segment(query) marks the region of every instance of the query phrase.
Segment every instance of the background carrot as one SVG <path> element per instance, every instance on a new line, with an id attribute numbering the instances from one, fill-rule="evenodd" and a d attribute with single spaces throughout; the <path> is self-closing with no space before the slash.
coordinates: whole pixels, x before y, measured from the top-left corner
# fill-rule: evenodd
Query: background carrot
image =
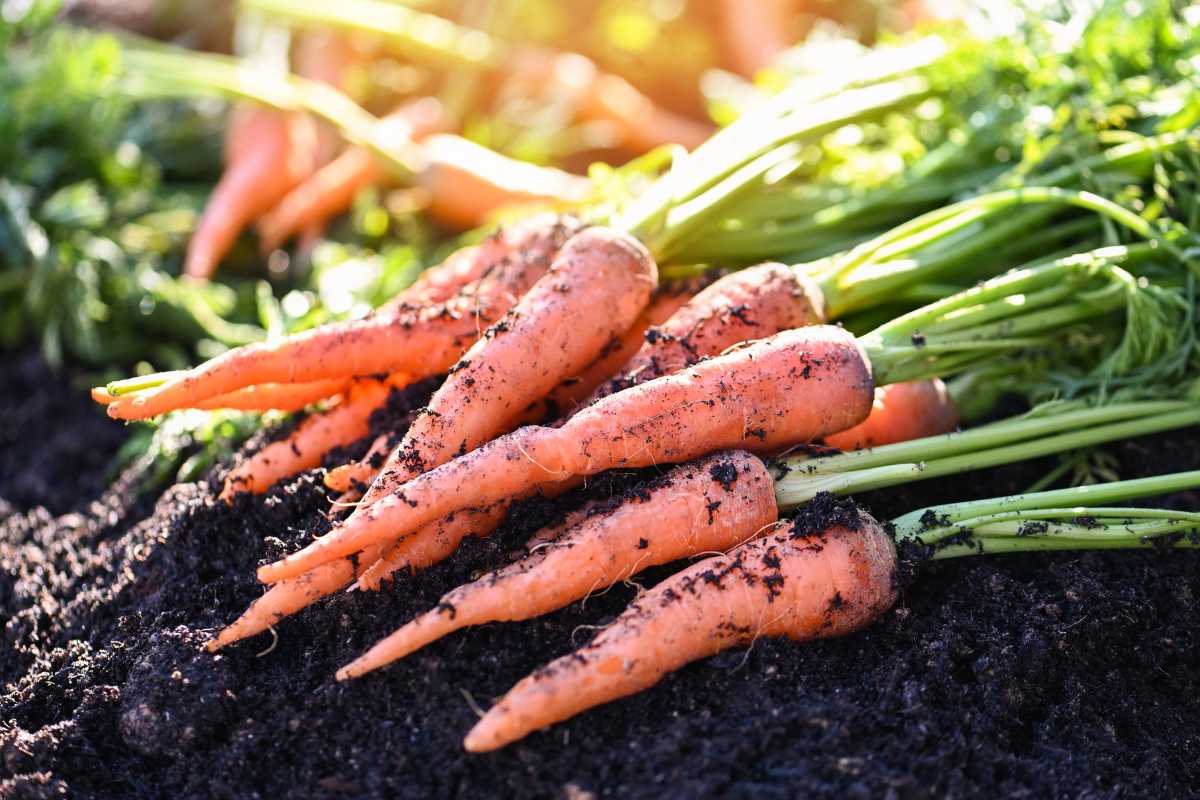
<path id="1" fill-rule="evenodd" d="M 559 428 L 527 427 L 498 439 L 404 484 L 402 488 L 359 512 L 340 527 L 294 554 L 258 570 L 260 581 L 271 582 L 297 575 L 323 562 L 352 553 L 374 542 L 398 536 L 460 508 L 484 506 L 543 483 L 615 468 L 682 462 L 720 449 L 739 448 L 762 452 L 812 440 L 865 420 L 873 400 L 871 370 L 864 351 L 847 331 L 827 325 L 786 331 L 676 373 L 612 395 L 578 413 Z"/>
<path id="2" fill-rule="evenodd" d="M 532 204 L 573 205 L 586 200 L 592 189 L 588 180 L 551 167 L 539 166 L 507 157 L 461 137 L 448 134 L 437 134 L 423 140 L 427 166 L 417 175 L 416 184 L 428 194 L 426 210 L 435 221 L 452 229 L 465 230 L 484 224 L 502 207 Z"/>
<path id="3" fill-rule="evenodd" d="M 871 412 L 867 419 L 853 428 L 823 437 L 827 445 L 843 450 L 855 450 L 911 440 L 953 431 L 958 425 L 958 413 L 946 386 L 939 378 L 899 383 L 877 388 Z"/>
<path id="4" fill-rule="evenodd" d="M 213 192 L 188 246 L 184 268 L 185 274 L 200 278 L 209 278 L 244 228 L 281 199 L 285 193 L 315 168 L 317 140 L 314 124 L 307 115 L 281 112 L 253 106 L 243 106 L 235 110 L 227 143 L 225 171 Z"/>
<path id="5" fill-rule="evenodd" d="M 350 207 L 355 197 L 362 189 L 380 182 L 386 177 L 386 170 L 366 148 L 350 147 L 289 192 L 273 209 L 259 220 L 258 229 L 264 251 L 273 250 L 299 231 L 322 225 L 330 218 Z M 381 140 L 399 139 L 419 141 L 434 132 L 447 129 L 448 123 L 440 104 L 435 98 L 422 98 L 406 104 L 379 121 L 379 136 Z"/>
<path id="6" fill-rule="evenodd" d="M 476 447 L 508 429 L 521 412 L 565 378 L 592 362 L 610 340 L 620 336 L 645 308 L 657 283 L 657 268 L 644 247 L 629 236 L 603 228 L 590 228 L 572 237 L 559 252 L 550 268 L 504 319 L 495 325 L 463 356 L 431 400 L 426 413 L 416 419 L 361 502 L 368 505 L 415 476 Z"/>
<path id="7" fill-rule="evenodd" d="M 641 691 L 686 664 L 733 647 L 748 645 L 760 636 L 783 636 L 804 640 L 844 635 L 865 626 L 891 607 L 896 597 L 896 550 L 890 536 L 865 513 L 851 529 L 839 524 L 819 532 L 799 531 L 794 523 L 779 523 L 773 535 L 743 544 L 727 554 L 707 559 L 647 590 L 588 646 L 555 661 L 517 683 L 469 732 L 463 746 L 472 753 L 494 750 L 541 728 L 603 703 Z"/>
<path id="8" fill-rule="evenodd" d="M 366 319 L 330 324 L 273 342 L 257 343 L 232 350 L 154 388 L 108 404 L 108 415 L 121 419 L 143 419 L 248 386 L 265 383 L 303 383 L 334 378 L 404 372 L 417 379 L 445 371 L 466 351 L 488 325 L 500 318 L 544 273 L 552 256 L 579 226 L 573 220 L 556 218 L 551 224 L 541 217 L 537 225 L 517 226 L 509 254 L 486 269 L 478 280 L 464 287 L 442 305 L 412 308 L 405 302 L 393 304 Z M 493 249 L 484 247 L 478 253 L 485 256 Z"/>
<path id="9" fill-rule="evenodd" d="M 400 658 L 456 630 L 486 622 L 526 619 L 544 614 L 636 574 L 644 568 L 711 551 L 723 551 L 752 537 L 778 519 L 771 477 L 761 460 L 742 451 L 719 453 L 673 469 L 661 478 L 630 492 L 613 510 L 591 515 L 527 557 L 446 594 L 432 611 L 420 616 L 381 641 L 337 673 L 339 681 L 356 677 Z"/>
<path id="10" fill-rule="evenodd" d="M 717 355 L 734 345 L 752 339 L 765 338 L 781 331 L 821 323 L 824 318 L 824 305 L 820 290 L 812 282 L 785 266 L 771 263 L 735 272 L 718 280 L 691 299 L 662 324 L 648 330 L 643 344 L 616 375 L 596 389 L 587 402 L 682 369 L 704 358 Z"/>
<path id="11" fill-rule="evenodd" d="M 228 503 L 237 492 L 262 493 L 281 479 L 318 466 L 322 457 L 334 447 L 349 444 L 369 433 L 369 420 L 372 412 L 384 405 L 392 388 L 407 382 L 402 376 L 395 380 L 381 381 L 370 380 L 355 382 L 350 388 L 345 399 L 328 410 L 307 416 L 285 439 L 267 445 L 234 468 L 227 476 L 220 497 Z"/>
<path id="12" fill-rule="evenodd" d="M 751 4 L 737 0 L 718 0 L 722 50 L 725 58 L 733 70 L 748 78 L 752 78 L 761 70 L 769 66 L 796 41 L 789 33 L 795 18 L 795 3 L 791 0 L 757 0 Z"/>

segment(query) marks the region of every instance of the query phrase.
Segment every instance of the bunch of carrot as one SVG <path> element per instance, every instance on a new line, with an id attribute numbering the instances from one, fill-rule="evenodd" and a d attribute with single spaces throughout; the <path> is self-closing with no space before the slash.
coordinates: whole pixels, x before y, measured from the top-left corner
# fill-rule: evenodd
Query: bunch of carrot
<path id="1" fill-rule="evenodd" d="M 530 540 L 524 559 L 459 589 L 338 672 L 340 680 L 360 676 L 467 625 L 537 616 L 657 565 L 719 551 L 646 592 L 589 646 L 520 682 L 466 738 L 468 750 L 490 750 L 589 707 L 645 688 L 690 661 L 768 634 L 804 639 L 848 633 L 881 616 L 895 600 L 896 549 L 883 526 L 849 506 L 818 520 L 802 506 L 822 492 L 847 493 L 966 471 L 1200 422 L 1196 404 L 1195 265 L 1177 221 L 1183 202 L 1161 184 L 1165 163 L 1187 165 L 1200 144 L 1194 129 L 1147 117 L 1142 134 L 1085 137 L 1085 154 L 1042 153 L 991 174 L 988 188 L 958 200 L 934 190 L 943 171 L 976 161 L 949 142 L 887 184 L 833 207 L 799 213 L 779 229 L 746 233 L 745 223 L 777 216 L 780 172 L 794 169 L 801 150 L 834 131 L 923 103 L 936 83 L 920 66 L 939 58 L 917 48 L 917 67 L 875 70 L 831 96 L 783 92 L 701 144 L 630 202 L 577 219 L 559 215 L 528 218 L 455 253 L 371 316 L 233 350 L 194 369 L 111 385 L 95 393 L 115 418 L 142 419 L 180 408 L 303 402 L 333 393 L 341 399 L 303 422 L 286 442 L 253 455 L 229 474 L 222 497 L 264 491 L 278 478 L 311 467 L 330 447 L 363 438 L 368 417 L 394 387 L 444 373 L 445 379 L 407 431 L 375 441 L 366 460 L 331 471 L 326 480 L 354 509 L 325 536 L 257 571 L 268 592 L 210 643 L 213 650 L 246 638 L 347 584 L 367 589 L 448 557 L 467 536 L 489 535 L 515 501 L 537 494 L 559 496 L 606 470 L 657 467 L 663 474 L 616 504 L 585 505 Z M 914 533 L 909 517 L 894 521 L 899 531 L 949 555 L 1020 549 L 1194 544 L 1195 516 L 1100 508 L 1095 526 L 1061 514 L 1060 503 L 1105 502 L 1197 485 L 1192 473 L 1152 483 L 1116 484 L 1089 494 L 1040 494 L 925 512 L 936 523 Z M 1025 416 L 953 433 L 989 403 L 960 404 L 962 388 L 1007 370 L 1029 399 L 1059 398 Z M 659 274 L 701 252 L 738 265 L 799 250 L 805 237 L 823 234 L 832 254 L 790 266 L 764 262 L 699 286 L 669 286 Z M 220 72 L 207 83 L 232 94 L 333 113 L 341 100 L 279 87 L 283 101 Z M 411 153 L 381 144 L 374 120 L 359 115 L 343 126 L 349 137 L 402 164 Z M 1161 206 L 1135 213 L 1102 188 L 1113 183 L 1163 190 Z M 448 30 L 443 46 L 490 64 L 496 44 Z M 319 14 L 353 28 L 377 3 L 355 0 Z M 302 20 L 318 13 L 311 5 L 255 0 L 255 7 Z M 414 12 L 389 6 L 401 42 Z M 1069 521 L 1025 535 L 1025 519 Z M 1116 519 L 1146 519 L 1124 534 Z M 144 55 L 142 69 L 172 56 Z"/>

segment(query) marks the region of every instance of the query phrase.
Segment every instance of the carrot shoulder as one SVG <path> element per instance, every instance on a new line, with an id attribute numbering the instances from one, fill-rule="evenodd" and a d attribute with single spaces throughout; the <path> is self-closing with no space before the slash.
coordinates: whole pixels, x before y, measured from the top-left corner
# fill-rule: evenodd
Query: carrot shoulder
<path id="1" fill-rule="evenodd" d="M 487 331 L 450 371 L 450 375 L 431 400 L 426 412 L 416 419 L 362 501 L 367 506 L 419 474 L 475 448 L 509 428 L 521 412 L 565 378 L 589 364 L 613 338 L 624 332 L 644 309 L 657 283 L 657 269 L 645 248 L 630 236 L 602 228 L 591 228 L 572 237 L 563 247 L 546 273 L 504 318 Z"/>
<path id="2" fill-rule="evenodd" d="M 655 586 L 643 594 L 587 646 L 544 667 L 519 682 L 473 727 L 463 746 L 474 753 L 497 749 L 538 729 L 570 717 L 585 710 L 646 689 L 679 667 L 729 648 L 747 645 L 762 636 L 786 636 L 800 641 L 844 635 L 870 623 L 892 606 L 896 597 L 896 556 L 893 541 L 878 524 L 863 514 L 855 531 L 837 525 L 812 536 L 796 532 L 791 523 L 779 523 L 775 534 L 743 544 L 727 554 L 702 561 Z"/>
<path id="3" fill-rule="evenodd" d="M 376 541 L 397 537 L 459 508 L 485 506 L 543 483 L 618 468 L 682 462 L 719 450 L 736 448 L 765 452 L 808 441 L 855 425 L 867 416 L 872 400 L 873 385 L 868 357 L 850 333 L 829 325 L 787 331 L 675 373 L 612 395 L 578 413 L 559 428 L 527 427 L 495 440 L 409 482 L 299 552 L 259 569 L 259 579 L 269 583 L 302 573 L 323 562 L 352 553 Z"/>
<path id="4" fill-rule="evenodd" d="M 843 450 L 853 450 L 873 447 L 952 432 L 959 422 L 957 410 L 945 384 L 938 378 L 926 380 L 893 384 L 877 388 L 871 412 L 867 419 L 853 428 L 824 437 L 825 444 Z"/>
<path id="5" fill-rule="evenodd" d="M 157 387 L 108 404 L 108 415 L 124 420 L 143 419 L 256 384 L 308 382 L 337 378 L 402 372 L 417 379 L 445 371 L 476 341 L 483 330 L 506 313 L 546 270 L 549 260 L 576 226 L 571 220 L 549 222 L 542 217 L 537 225 L 517 227 L 508 254 L 483 270 L 478 279 L 462 287 L 440 306 L 418 306 L 407 301 L 394 301 L 369 318 L 332 324 L 290 336 L 277 342 L 258 343 L 236 348 Z M 406 297 L 421 298 L 417 292 L 434 288 L 433 283 L 423 283 Z M 495 249 L 482 247 L 475 253 L 482 258 L 492 254 Z"/>
<path id="6" fill-rule="evenodd" d="M 772 478 L 761 460 L 742 451 L 719 453 L 673 469 L 650 486 L 637 488 L 610 512 L 592 514 L 522 560 L 447 593 L 435 608 L 396 631 L 336 673 L 339 680 L 356 677 L 400 658 L 458 629 L 487 622 L 526 619 L 547 613 L 629 577 L 645 568 L 710 551 L 722 551 L 749 539 L 777 520 Z"/>

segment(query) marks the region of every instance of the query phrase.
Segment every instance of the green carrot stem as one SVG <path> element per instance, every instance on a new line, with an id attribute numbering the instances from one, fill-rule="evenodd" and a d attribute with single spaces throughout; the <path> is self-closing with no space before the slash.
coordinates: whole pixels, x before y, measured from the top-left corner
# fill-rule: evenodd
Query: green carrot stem
<path id="1" fill-rule="evenodd" d="M 128 378 L 109 382 L 106 386 L 106 392 L 110 395 L 116 397 L 137 393 L 157 386 L 183 376 L 187 372 L 182 370 L 161 372 Z"/>
<path id="2" fill-rule="evenodd" d="M 1103 443 L 1200 423 L 1200 406 L 1186 401 L 1172 403 L 1147 403 L 1105 407 L 1040 418 L 1021 419 L 968 431 L 830 457 L 786 462 L 789 471 L 776 482 L 776 496 L 781 508 L 794 508 L 824 490 L 844 495 L 1007 464 Z M 1102 425 L 1106 411 L 1118 421 Z M 1132 415 L 1130 405 L 1140 407 Z M 1054 431 L 1069 431 L 1049 436 Z"/>

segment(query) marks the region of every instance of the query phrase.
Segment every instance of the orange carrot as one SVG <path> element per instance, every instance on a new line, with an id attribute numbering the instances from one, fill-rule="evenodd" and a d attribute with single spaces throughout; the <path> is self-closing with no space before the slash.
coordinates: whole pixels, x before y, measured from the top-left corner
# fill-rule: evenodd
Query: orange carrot
<path id="1" fill-rule="evenodd" d="M 227 476 L 220 497 L 228 503 L 237 492 L 263 493 L 281 479 L 318 466 L 322 457 L 333 448 L 351 443 L 368 434 L 371 413 L 384 405 L 392 388 L 407 383 L 403 376 L 385 381 L 368 380 L 354 382 L 345 399 L 328 410 L 307 416 L 285 439 L 267 445 L 238 465 Z"/>
<path id="2" fill-rule="evenodd" d="M 630 236 L 603 228 L 591 228 L 572 237 L 559 252 L 550 268 L 502 320 L 492 327 L 451 369 L 449 376 L 430 401 L 427 412 L 415 420 L 362 501 L 364 507 L 419 474 L 440 465 L 504 432 L 530 403 L 548 393 L 558 382 L 590 363 L 612 339 L 627 329 L 644 309 L 657 283 L 657 268 L 645 248 Z"/>
<path id="3" fill-rule="evenodd" d="M 298 411 L 318 401 L 332 397 L 343 391 L 349 382 L 345 379 L 332 379 L 300 384 L 282 384 L 274 383 L 252 386 L 196 403 L 195 408 L 207 410 L 220 409 L 229 409 L 249 411 L 262 411 L 273 410 L 291 412 Z"/>
<path id="4" fill-rule="evenodd" d="M 951 432 L 958 426 L 957 410 L 944 383 L 939 378 L 894 384 L 877 388 L 871 412 L 866 420 L 853 428 L 823 437 L 827 445 L 843 450 L 853 450 L 873 447 Z"/>
<path id="5" fill-rule="evenodd" d="M 820 290 L 813 282 L 780 264 L 769 263 L 730 274 L 715 282 L 695 296 L 664 323 L 648 330 L 641 348 L 622 368 L 620 372 L 598 388 L 587 402 L 688 367 L 704 358 L 718 355 L 730 347 L 750 339 L 763 338 L 788 329 L 821 323 L 824 319 L 824 301 Z"/>
<path id="6" fill-rule="evenodd" d="M 509 206 L 546 204 L 568 206 L 583 202 L 591 192 L 589 180 L 549 167 L 539 166 L 509 158 L 461 137 L 439 133 L 423 140 L 427 163 L 415 182 L 427 193 L 427 211 L 434 220 L 453 229 L 466 230 L 484 224 L 500 209 Z"/>
<path id="7" fill-rule="evenodd" d="M 719 0 L 719 24 L 722 32 L 721 41 L 726 59 L 733 70 L 750 79 L 761 70 L 770 66 L 780 54 L 795 43 L 789 32 L 797 10 L 793 0 L 757 0 L 751 4 L 740 0 Z"/>
<path id="8" fill-rule="evenodd" d="M 204 279 L 211 276 L 244 227 L 275 204 L 295 185 L 315 168 L 316 135 L 312 120 L 304 114 L 286 113 L 258 107 L 239 107 L 233 115 L 226 151 L 226 169 L 212 194 L 188 246 L 184 269 L 187 275 Z"/>
<path id="9" fill-rule="evenodd" d="M 367 548 L 355 557 L 335 560 L 295 578 L 272 585 L 264 595 L 252 603 L 240 617 L 222 630 L 206 646 L 211 653 L 230 644 L 264 631 L 282 619 L 349 585 L 360 573 L 364 565 L 376 562 L 385 550 L 381 544 Z M 484 535 L 498 523 L 497 515 L 467 510 L 431 524 L 426 538 L 436 541 L 444 539 L 458 542 L 470 535 Z"/>
<path id="10" fill-rule="evenodd" d="M 797 530 L 793 523 L 779 523 L 773 535 L 748 542 L 725 554 L 698 563 L 646 591 L 587 646 L 542 668 L 516 684 L 470 731 L 463 744 L 469 752 L 482 752 L 500 748 L 532 732 L 596 706 L 644 690 L 682 666 L 730 648 L 748 645 L 761 636 L 784 636 L 801 641 L 845 635 L 870 624 L 892 606 L 896 598 L 896 552 L 892 540 L 879 524 L 863 513 L 852 528 L 835 525 L 816 533 Z"/>
<path id="11" fill-rule="evenodd" d="M 377 541 L 395 538 L 461 508 L 485 506 L 545 482 L 598 473 L 611 468 L 683 462 L 720 449 L 738 448 L 767 452 L 843 430 L 867 418 L 873 397 L 871 367 L 864 350 L 848 332 L 832 326 L 816 326 L 786 331 L 675 373 L 612 395 L 579 412 L 559 428 L 526 427 L 491 442 L 409 482 L 295 554 L 258 570 L 259 579 L 269 583 L 298 575 L 319 564 L 360 550 Z"/>
<path id="12" fill-rule="evenodd" d="M 637 489 L 612 511 L 592 515 L 525 559 L 445 594 L 435 609 L 419 617 L 386 638 L 336 673 L 339 680 L 357 677 L 400 658 L 456 630 L 485 622 L 526 619 L 548 613 L 647 568 L 704 552 L 724 551 L 749 539 L 778 519 L 772 479 L 761 460 L 742 451 L 716 454 L 676 468 L 650 486 Z"/>
<path id="13" fill-rule="evenodd" d="M 372 444 L 363 458 L 358 461 L 333 468 L 325 475 L 324 482 L 327 488 L 343 494 L 355 492 L 358 486 L 369 486 L 374 480 L 393 449 L 392 434 L 382 434 Z M 360 491 L 356 499 L 361 497 Z"/>
<path id="14" fill-rule="evenodd" d="M 415 380 L 445 371 L 477 340 L 485 328 L 505 314 L 547 269 L 550 259 L 578 225 L 569 219 L 550 223 L 543 217 L 528 224 L 515 226 L 505 235 L 507 255 L 484 270 L 480 278 L 440 305 L 415 307 L 399 298 L 368 318 L 328 325 L 275 341 L 238 347 L 157 387 L 108 404 L 108 415 L 125 420 L 144 419 L 249 386 L 266 383 L 304 383 L 335 378 L 403 372 Z M 496 245 L 475 250 L 480 258 L 494 253 Z M 435 286 L 426 282 L 414 291 L 432 290 Z"/>
<path id="15" fill-rule="evenodd" d="M 575 116 L 585 121 L 602 121 L 615 127 L 621 147 L 640 153 L 665 144 L 679 144 L 690 150 L 695 149 L 715 131 L 711 124 L 680 115 L 663 108 L 622 77 L 602 71 L 596 64 L 585 56 L 532 47 L 514 49 L 507 65 L 506 75 L 533 87 L 540 87 L 550 80 L 564 88 L 575 103 Z"/>
<path id="16" fill-rule="evenodd" d="M 288 193 L 277 206 L 259 220 L 258 228 L 264 252 L 273 250 L 299 231 L 322 225 L 330 218 L 350 207 L 359 191 L 384 179 L 387 172 L 369 151 L 360 147 L 351 147 Z M 419 141 L 430 134 L 447 128 L 447 120 L 438 101 L 433 98 L 423 98 L 403 106 L 381 120 L 379 135 L 384 142 L 391 138 Z"/>

